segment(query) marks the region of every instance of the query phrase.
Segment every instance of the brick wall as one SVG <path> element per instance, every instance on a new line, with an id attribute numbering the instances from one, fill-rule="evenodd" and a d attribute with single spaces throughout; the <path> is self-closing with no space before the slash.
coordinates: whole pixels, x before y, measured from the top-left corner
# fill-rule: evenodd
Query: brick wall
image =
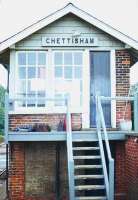
<path id="1" fill-rule="evenodd" d="M 57 142 L 33 142 L 23 143 L 15 142 L 10 144 L 10 167 L 9 180 L 10 200 L 55 200 L 56 194 L 56 148 Z M 60 189 L 60 196 L 61 200 L 67 200 L 68 192 L 68 186 L 67 163 L 67 159 L 66 146 L 65 142 L 60 142 L 60 149 L 59 151 L 60 155 L 59 162 L 60 186 L 59 191 Z"/>
<path id="2" fill-rule="evenodd" d="M 130 85 L 130 71 L 131 61 L 131 57 L 128 51 L 126 50 L 117 50 L 116 53 L 116 95 L 119 96 L 127 96 L 128 94 L 129 89 Z M 119 121 L 122 118 L 124 114 L 125 102 L 117 102 L 116 106 L 117 112 L 117 125 Z M 126 112 L 126 119 L 131 119 L 131 108 L 130 104 L 128 104 Z"/>
<path id="3" fill-rule="evenodd" d="M 9 164 L 10 162 L 9 173 L 9 192 L 10 200 L 24 200 L 25 190 L 24 192 L 25 178 L 25 154 L 24 143 L 19 143 L 19 142 L 17 143 L 10 143 L 10 157 Z"/>
<path id="4" fill-rule="evenodd" d="M 45 123 L 50 125 L 52 129 L 57 129 L 58 123 L 59 125 L 60 120 L 64 121 L 65 117 L 65 115 L 63 114 L 35 114 L 33 115 L 10 115 L 9 126 L 11 130 L 15 130 L 18 126 L 25 125 L 32 125 L 44 123 L 45 125 Z M 72 126 L 73 130 L 80 130 L 81 128 L 81 114 L 72 114 Z"/>
<path id="5" fill-rule="evenodd" d="M 125 200 L 138 200 L 138 136 L 129 136 L 126 142 L 126 146 L 125 144 L 126 150 L 126 185 L 127 185 L 126 189 L 127 195 L 127 199 Z"/>
<path id="6" fill-rule="evenodd" d="M 124 140 L 123 142 L 118 142 L 118 140 L 115 144 L 115 200 L 126 200 L 126 196 L 125 179 L 125 144 Z"/>

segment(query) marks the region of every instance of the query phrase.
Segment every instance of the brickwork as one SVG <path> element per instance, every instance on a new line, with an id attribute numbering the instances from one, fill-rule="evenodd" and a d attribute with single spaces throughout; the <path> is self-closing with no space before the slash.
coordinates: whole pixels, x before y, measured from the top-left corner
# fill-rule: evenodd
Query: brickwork
<path id="1" fill-rule="evenodd" d="M 9 173 L 9 192 L 10 200 L 24 200 L 25 190 L 24 192 L 25 178 L 25 156 L 24 147 L 24 143 L 19 143 L 15 142 L 17 143 L 11 143 L 10 146 L 10 159 L 9 164 L 10 162 Z"/>
<path id="2" fill-rule="evenodd" d="M 11 130 L 15 130 L 18 126 L 25 125 L 32 125 L 44 123 L 45 124 L 49 124 L 52 129 L 57 129 L 58 123 L 59 125 L 60 120 L 64 121 L 65 119 L 65 115 L 63 114 L 36 114 L 32 115 L 10 115 L 9 125 Z M 81 114 L 72 114 L 72 126 L 73 130 L 80 130 L 81 128 Z"/>
<path id="3" fill-rule="evenodd" d="M 127 96 L 129 91 L 130 83 L 130 71 L 131 61 L 131 57 L 128 51 L 126 50 L 118 50 L 120 51 L 116 51 L 116 95 L 119 96 Z M 118 125 L 119 120 L 123 118 L 125 105 L 125 102 L 117 102 L 116 106 L 117 114 L 117 123 Z M 131 108 L 130 104 L 128 104 L 125 117 L 127 119 L 131 119 Z"/>
<path id="4" fill-rule="evenodd" d="M 127 195 L 127 199 L 125 200 L 137 200 L 138 198 L 138 135 L 137 137 L 133 136 L 129 136 L 131 137 L 128 137 L 125 147 L 126 147 L 126 181 L 127 189 L 126 187 Z"/>
<path id="5" fill-rule="evenodd" d="M 126 196 L 125 179 L 125 142 L 116 142 L 115 153 L 115 200 L 126 200 Z"/>
<path id="6" fill-rule="evenodd" d="M 10 144 L 10 167 L 9 180 L 10 200 L 56 200 L 56 148 L 57 142 L 37 142 L 19 143 L 15 142 Z M 59 169 L 60 173 L 60 198 L 63 200 L 67 200 L 68 192 L 68 186 L 67 163 L 67 159 L 66 146 L 65 142 L 60 142 L 60 149 L 59 153 L 60 165 Z"/>

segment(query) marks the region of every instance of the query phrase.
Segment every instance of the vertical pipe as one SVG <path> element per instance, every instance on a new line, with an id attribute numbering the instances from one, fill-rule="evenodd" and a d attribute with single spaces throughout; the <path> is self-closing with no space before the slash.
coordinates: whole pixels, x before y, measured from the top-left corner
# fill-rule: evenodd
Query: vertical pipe
<path id="1" fill-rule="evenodd" d="M 9 104 L 8 95 L 6 92 L 5 97 L 5 123 L 4 121 L 5 125 L 4 129 L 5 127 L 4 133 L 5 131 L 5 136 L 6 150 L 6 190 L 7 198 L 9 196 L 8 191 L 8 131 L 9 127 L 8 122 L 8 109 L 9 105 L 8 107 Z"/>
<path id="2" fill-rule="evenodd" d="M 60 144 L 58 141 L 56 144 L 56 182 L 55 180 L 56 188 L 56 200 L 60 200 Z"/>
<path id="3" fill-rule="evenodd" d="M 134 97 L 134 128 L 135 132 L 138 132 L 138 93 L 136 93 Z"/>
<path id="4" fill-rule="evenodd" d="M 8 184 L 8 175 L 9 177 L 8 168 L 8 164 L 9 156 L 8 155 L 9 151 L 8 144 L 6 144 L 6 189 L 7 199 L 9 199 L 9 195 Z"/>

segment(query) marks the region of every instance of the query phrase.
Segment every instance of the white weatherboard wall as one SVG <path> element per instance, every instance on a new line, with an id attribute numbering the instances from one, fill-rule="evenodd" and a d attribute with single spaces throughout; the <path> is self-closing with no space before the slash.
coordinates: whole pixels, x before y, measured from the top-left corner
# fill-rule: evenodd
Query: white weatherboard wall
<path id="1" fill-rule="evenodd" d="M 16 81 L 13 85 L 13 80 L 15 80 L 16 75 L 15 64 L 16 54 L 16 50 L 47 50 L 47 54 L 49 73 L 51 73 L 52 67 L 52 58 L 53 50 L 75 50 L 75 49 L 83 51 L 83 89 L 82 100 L 83 104 L 82 109 L 77 112 L 82 112 L 82 122 L 83 128 L 89 128 L 90 106 L 90 62 L 89 58 L 90 54 L 89 55 L 90 50 L 97 51 L 110 51 L 111 55 L 111 69 L 113 68 L 111 75 L 112 79 L 111 83 L 112 89 L 111 93 L 114 97 L 116 88 L 115 85 L 115 49 L 124 49 L 126 45 L 108 34 L 100 30 L 72 14 L 67 14 L 69 15 L 65 16 L 44 28 L 40 30 L 35 33 L 12 46 L 10 63 L 11 70 L 10 73 L 10 87 L 10 92 L 11 96 L 14 96 Z M 97 38 L 98 42 L 97 46 L 90 47 L 86 46 L 80 47 L 61 47 L 63 46 L 57 47 L 42 47 L 42 37 L 71 37 L 74 32 L 80 33 L 82 37 L 93 37 Z M 115 116 L 112 115 L 112 124 L 114 128 L 116 121 Z M 41 111 L 36 110 L 32 110 L 32 114 L 38 113 Z M 115 109 L 115 104 L 111 107 Z M 30 113 L 30 109 L 25 113 Z M 52 86 L 52 83 L 48 84 Z"/>
<path id="2" fill-rule="evenodd" d="M 72 14 L 62 17 L 62 18 L 42 29 L 33 34 L 20 42 L 19 41 L 16 45 L 16 47 L 35 48 L 43 48 L 41 44 L 41 41 L 42 37 L 50 36 L 57 37 L 69 37 L 76 31 L 81 33 L 81 36 L 90 36 L 98 38 L 98 46 L 104 48 L 102 47 L 117 48 L 124 48 L 124 44 L 116 39 L 112 37 L 100 30 L 84 21 L 83 21 L 74 15 L 70 15 Z"/>

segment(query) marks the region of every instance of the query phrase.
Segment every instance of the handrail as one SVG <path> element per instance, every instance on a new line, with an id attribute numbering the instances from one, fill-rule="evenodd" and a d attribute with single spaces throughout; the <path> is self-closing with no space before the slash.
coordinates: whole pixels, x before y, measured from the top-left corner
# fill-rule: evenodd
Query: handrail
<path id="1" fill-rule="evenodd" d="M 96 124 L 98 139 L 99 140 L 100 152 L 102 161 L 103 169 L 104 177 L 105 181 L 106 191 L 107 199 L 109 200 L 109 183 L 107 171 L 105 156 L 103 144 L 102 140 L 101 129 L 101 124 L 99 116 L 98 100 L 98 96 L 96 96 Z"/>
<path id="2" fill-rule="evenodd" d="M 106 129 L 105 121 L 102 107 L 101 102 L 100 96 L 99 98 L 98 96 L 96 97 L 97 101 L 96 100 L 97 107 L 97 111 L 96 113 L 98 117 L 97 118 L 99 126 L 98 129 L 98 133 L 100 129 L 100 132 L 102 127 L 103 129 L 103 130 L 105 142 L 106 149 L 109 162 L 109 172 L 108 181 L 106 175 L 105 176 L 105 180 L 107 195 L 108 200 L 113 200 L 114 198 L 114 159 L 112 158 L 110 149 L 108 135 Z M 107 170 L 105 167 L 105 171 Z"/>
<path id="3" fill-rule="evenodd" d="M 69 181 L 69 198 L 70 200 L 74 200 L 75 196 L 74 183 L 74 166 L 73 153 L 72 148 L 73 150 L 72 143 L 72 129 L 71 120 L 70 105 L 70 101 L 69 96 L 66 102 L 67 108 L 67 109 L 66 125 L 67 125 L 66 129 L 67 133 L 67 144 L 68 160 L 68 173 L 69 177 L 68 175 Z"/>

